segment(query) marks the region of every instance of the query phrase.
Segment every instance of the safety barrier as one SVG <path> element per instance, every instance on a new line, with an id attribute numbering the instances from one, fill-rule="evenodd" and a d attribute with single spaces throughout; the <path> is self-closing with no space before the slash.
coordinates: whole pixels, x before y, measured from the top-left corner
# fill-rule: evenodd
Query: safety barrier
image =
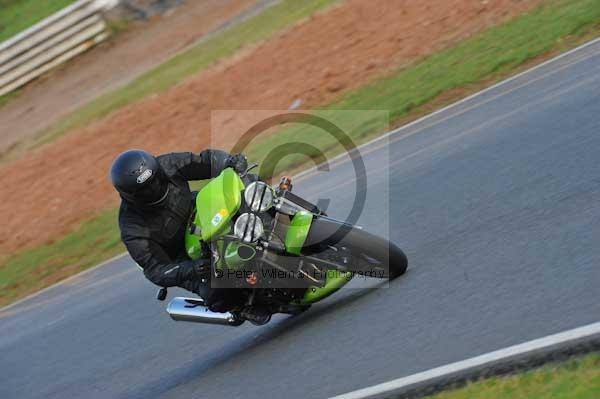
<path id="1" fill-rule="evenodd" d="M 79 0 L 4 42 L 0 43 L 0 96 L 8 93 L 20 87 L 44 73 L 81 53 L 107 38 L 109 34 L 106 23 L 102 15 L 103 11 L 116 5 L 119 0 Z"/>

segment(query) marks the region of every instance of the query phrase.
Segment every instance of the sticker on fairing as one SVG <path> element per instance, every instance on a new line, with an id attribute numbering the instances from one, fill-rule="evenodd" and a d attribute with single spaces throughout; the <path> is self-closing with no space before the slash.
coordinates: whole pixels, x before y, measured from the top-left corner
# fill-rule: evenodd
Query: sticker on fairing
<path id="1" fill-rule="evenodd" d="M 211 222 L 213 226 L 217 226 L 223 219 L 223 217 L 227 216 L 228 213 L 226 209 L 221 209 L 213 218 Z"/>
<path id="2" fill-rule="evenodd" d="M 220 213 L 216 213 L 211 222 L 213 226 L 216 226 L 221 222 L 222 218 L 221 214 Z"/>

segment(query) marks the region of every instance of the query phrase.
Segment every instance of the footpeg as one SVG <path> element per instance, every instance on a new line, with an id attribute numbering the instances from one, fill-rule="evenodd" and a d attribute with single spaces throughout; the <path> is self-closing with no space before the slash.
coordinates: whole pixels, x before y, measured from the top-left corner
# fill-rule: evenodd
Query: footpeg
<path id="1" fill-rule="evenodd" d="M 168 292 L 167 288 L 165 287 L 163 287 L 158 290 L 156 295 L 156 299 L 160 301 L 164 301 L 166 299 Z"/>

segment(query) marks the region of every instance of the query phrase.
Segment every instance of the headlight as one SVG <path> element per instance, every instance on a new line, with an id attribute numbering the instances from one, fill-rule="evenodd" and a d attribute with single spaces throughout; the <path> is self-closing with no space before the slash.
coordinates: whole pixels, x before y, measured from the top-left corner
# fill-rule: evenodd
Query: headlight
<path id="1" fill-rule="evenodd" d="M 245 213 L 240 215 L 236 221 L 234 227 L 234 235 L 241 239 L 244 242 L 250 243 L 256 241 L 263 235 L 264 229 L 263 223 L 261 219 L 254 214 L 249 213 Z"/>
<path id="2" fill-rule="evenodd" d="M 245 190 L 244 197 L 247 204 L 253 212 L 264 212 L 272 207 L 273 205 L 275 195 L 273 190 L 270 186 L 263 182 L 252 182 Z"/>

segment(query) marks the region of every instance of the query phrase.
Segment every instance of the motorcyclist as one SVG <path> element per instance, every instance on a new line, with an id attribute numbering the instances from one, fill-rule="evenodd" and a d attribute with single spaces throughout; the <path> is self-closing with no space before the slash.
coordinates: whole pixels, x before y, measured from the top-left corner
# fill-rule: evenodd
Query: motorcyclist
<path id="1" fill-rule="evenodd" d="M 212 311 L 226 311 L 235 300 L 230 290 L 210 289 L 210 259 L 191 260 L 187 255 L 184 240 L 185 233 L 194 204 L 188 181 L 208 179 L 215 177 L 226 167 L 232 167 L 238 172 L 244 172 L 247 168 L 247 159 L 242 155 L 231 155 L 223 151 L 209 149 L 197 154 L 187 152 L 166 154 L 155 157 L 146 151 L 134 149 L 126 151 L 118 156 L 113 163 L 110 174 L 113 185 L 122 198 L 119 214 L 119 225 L 121 232 L 121 238 L 132 258 L 143 270 L 145 276 L 156 285 L 163 287 L 179 286 L 195 293 L 204 299 Z"/>

